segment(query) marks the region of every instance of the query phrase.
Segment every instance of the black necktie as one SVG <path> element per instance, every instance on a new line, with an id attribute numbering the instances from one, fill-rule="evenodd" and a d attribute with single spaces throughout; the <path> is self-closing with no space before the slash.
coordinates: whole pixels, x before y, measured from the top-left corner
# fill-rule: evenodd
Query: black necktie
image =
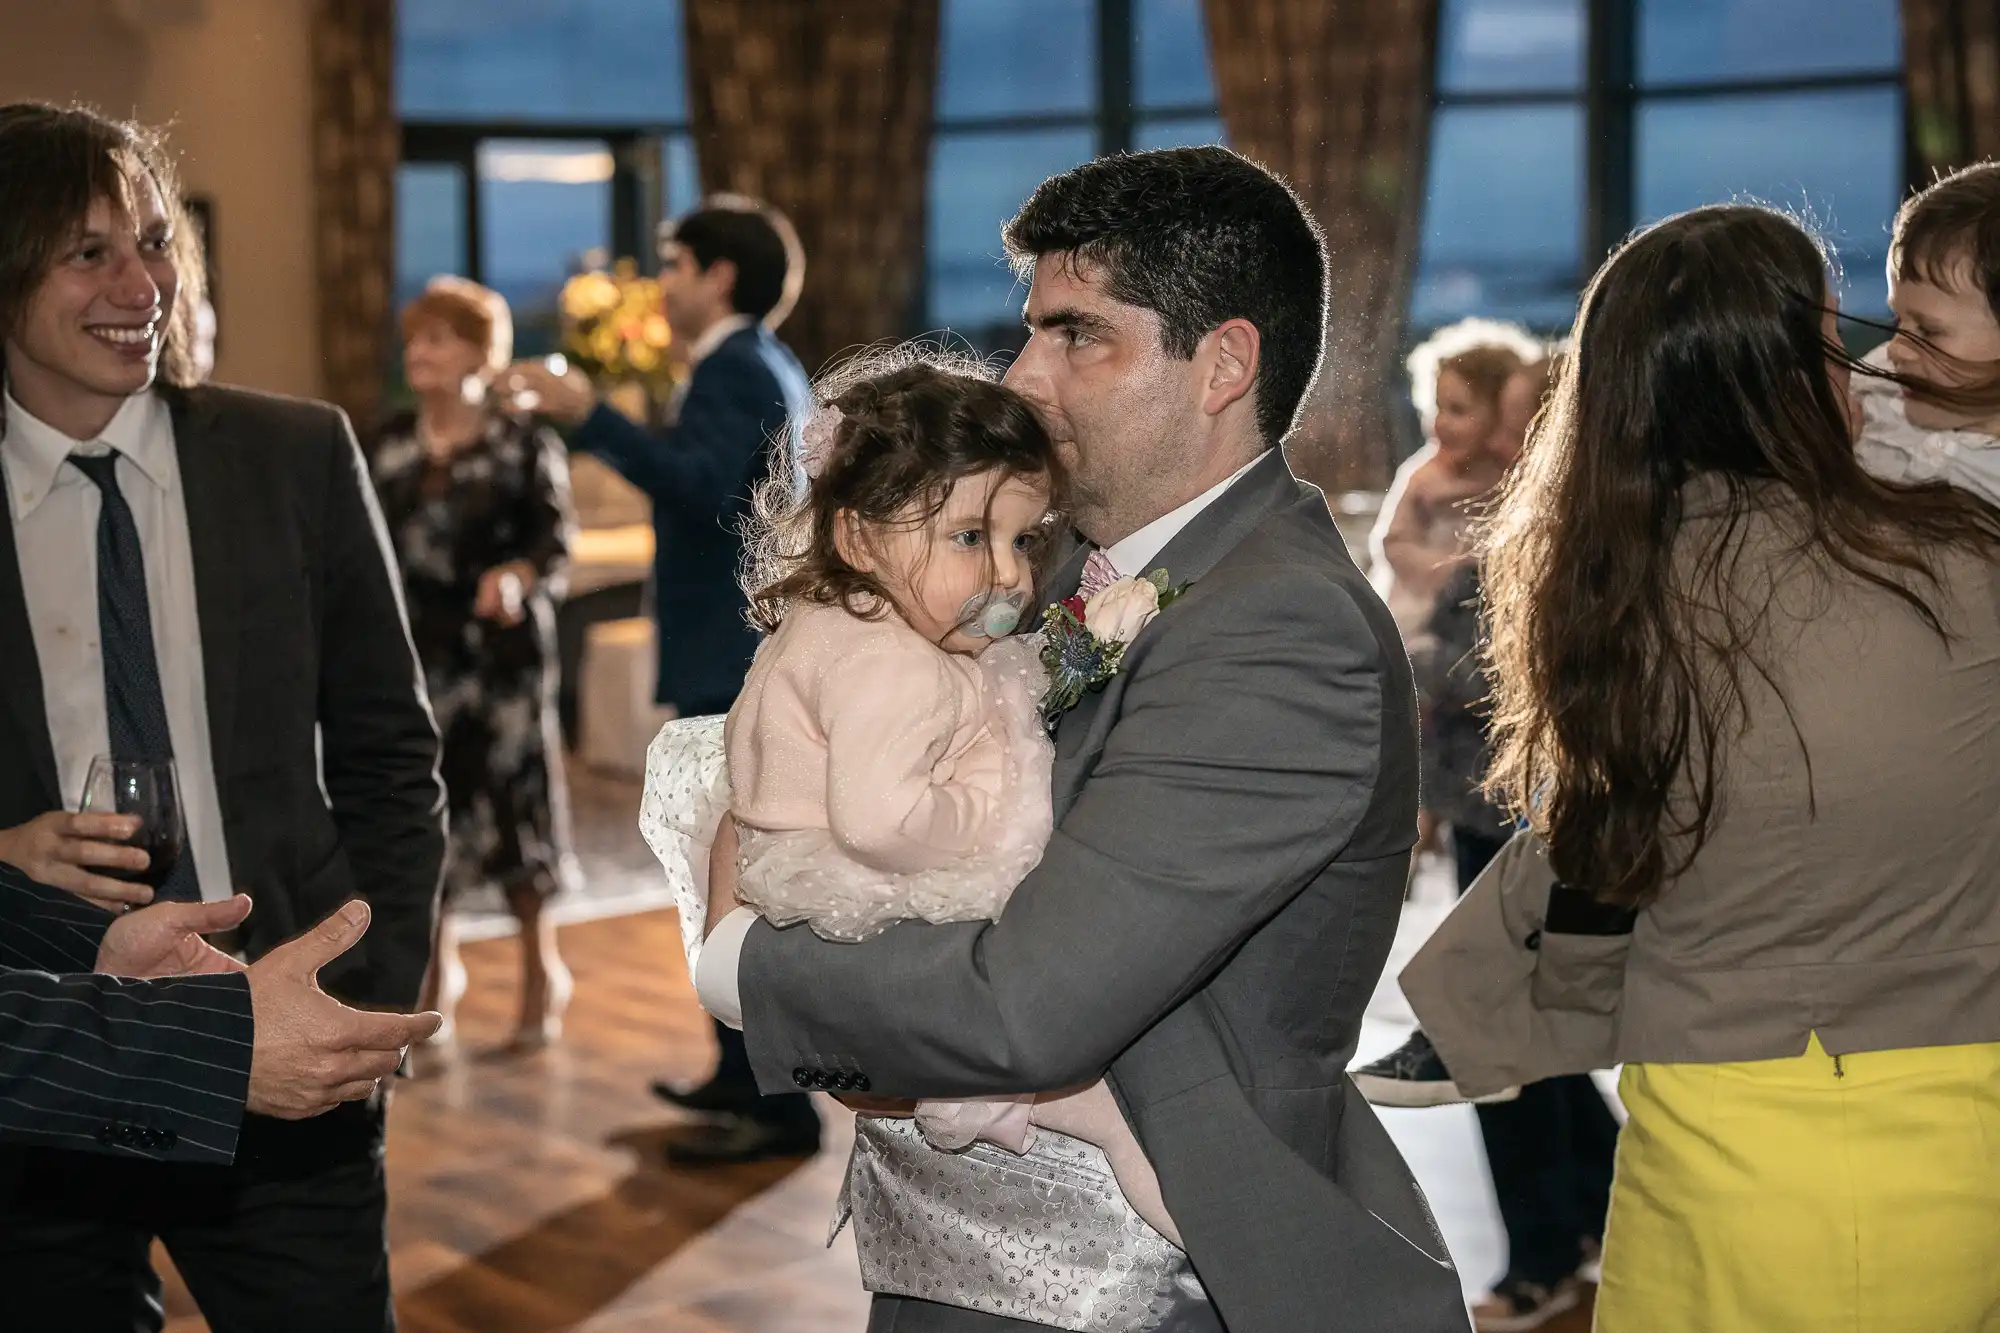
<path id="1" fill-rule="evenodd" d="M 151 623 L 143 553 L 134 517 L 115 477 L 117 453 L 94 456 L 72 454 L 68 460 L 99 488 L 102 498 L 97 534 L 99 614 L 109 739 L 113 758 L 123 760 L 160 761 L 174 757 Z M 201 898 L 190 848 L 184 846 L 168 880 L 155 896 L 160 900 Z"/>

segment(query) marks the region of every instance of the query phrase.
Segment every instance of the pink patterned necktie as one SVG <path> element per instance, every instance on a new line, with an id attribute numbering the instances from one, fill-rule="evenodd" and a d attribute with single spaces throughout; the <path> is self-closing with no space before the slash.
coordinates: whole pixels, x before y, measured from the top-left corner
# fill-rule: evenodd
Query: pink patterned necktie
<path id="1" fill-rule="evenodd" d="M 1123 577 L 1101 549 L 1096 549 L 1091 552 L 1086 561 L 1077 595 L 1087 600 L 1105 587 Z"/>

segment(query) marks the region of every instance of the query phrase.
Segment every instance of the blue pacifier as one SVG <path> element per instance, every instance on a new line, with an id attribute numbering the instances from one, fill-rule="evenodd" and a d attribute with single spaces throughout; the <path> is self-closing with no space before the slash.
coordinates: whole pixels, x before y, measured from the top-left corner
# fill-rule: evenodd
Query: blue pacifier
<path id="1" fill-rule="evenodd" d="M 1029 600 L 1027 592 L 990 590 L 970 597 L 962 606 L 958 629 L 969 637 L 996 639 L 1008 636 L 1018 627 Z"/>

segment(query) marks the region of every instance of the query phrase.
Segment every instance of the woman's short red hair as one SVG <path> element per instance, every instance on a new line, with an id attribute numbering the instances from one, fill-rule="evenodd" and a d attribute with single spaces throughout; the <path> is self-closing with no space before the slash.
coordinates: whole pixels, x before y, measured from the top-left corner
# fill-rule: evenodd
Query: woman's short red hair
<path id="1" fill-rule="evenodd" d="M 453 276 L 438 276 L 429 281 L 422 292 L 401 312 L 400 327 L 405 342 L 425 323 L 441 323 L 456 336 L 482 350 L 487 368 L 495 374 L 504 369 L 512 358 L 513 334 L 511 316 L 506 300 L 495 291 L 466 279 Z"/>

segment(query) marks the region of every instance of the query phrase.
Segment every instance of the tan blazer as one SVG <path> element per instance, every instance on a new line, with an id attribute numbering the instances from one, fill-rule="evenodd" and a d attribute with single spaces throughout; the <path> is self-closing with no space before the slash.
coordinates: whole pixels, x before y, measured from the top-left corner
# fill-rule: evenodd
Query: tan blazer
<path id="1" fill-rule="evenodd" d="M 1994 563 L 1955 551 L 1942 557 L 1937 603 L 1952 637 L 1941 641 L 1904 601 L 1840 570 L 1826 571 L 1796 552 L 1796 527 L 1780 508 L 1749 520 L 1735 589 L 1753 605 L 1773 593 L 1761 654 L 1781 693 L 1747 673 L 1748 724 L 1728 741 L 1712 835 L 1693 863 L 1621 936 L 1548 929 L 1547 908 L 1553 877 L 1537 840 L 1521 834 L 1491 866 L 1401 977 L 1412 1006 L 1462 1088 L 1475 1096 L 1513 1082 L 1627 1062 L 1734 1062 L 1798 1056 L 1815 1030 L 1829 1053 L 2000 1041 L 2000 580 Z M 1690 544 L 1706 535 L 1699 517 L 1686 526 Z"/>

